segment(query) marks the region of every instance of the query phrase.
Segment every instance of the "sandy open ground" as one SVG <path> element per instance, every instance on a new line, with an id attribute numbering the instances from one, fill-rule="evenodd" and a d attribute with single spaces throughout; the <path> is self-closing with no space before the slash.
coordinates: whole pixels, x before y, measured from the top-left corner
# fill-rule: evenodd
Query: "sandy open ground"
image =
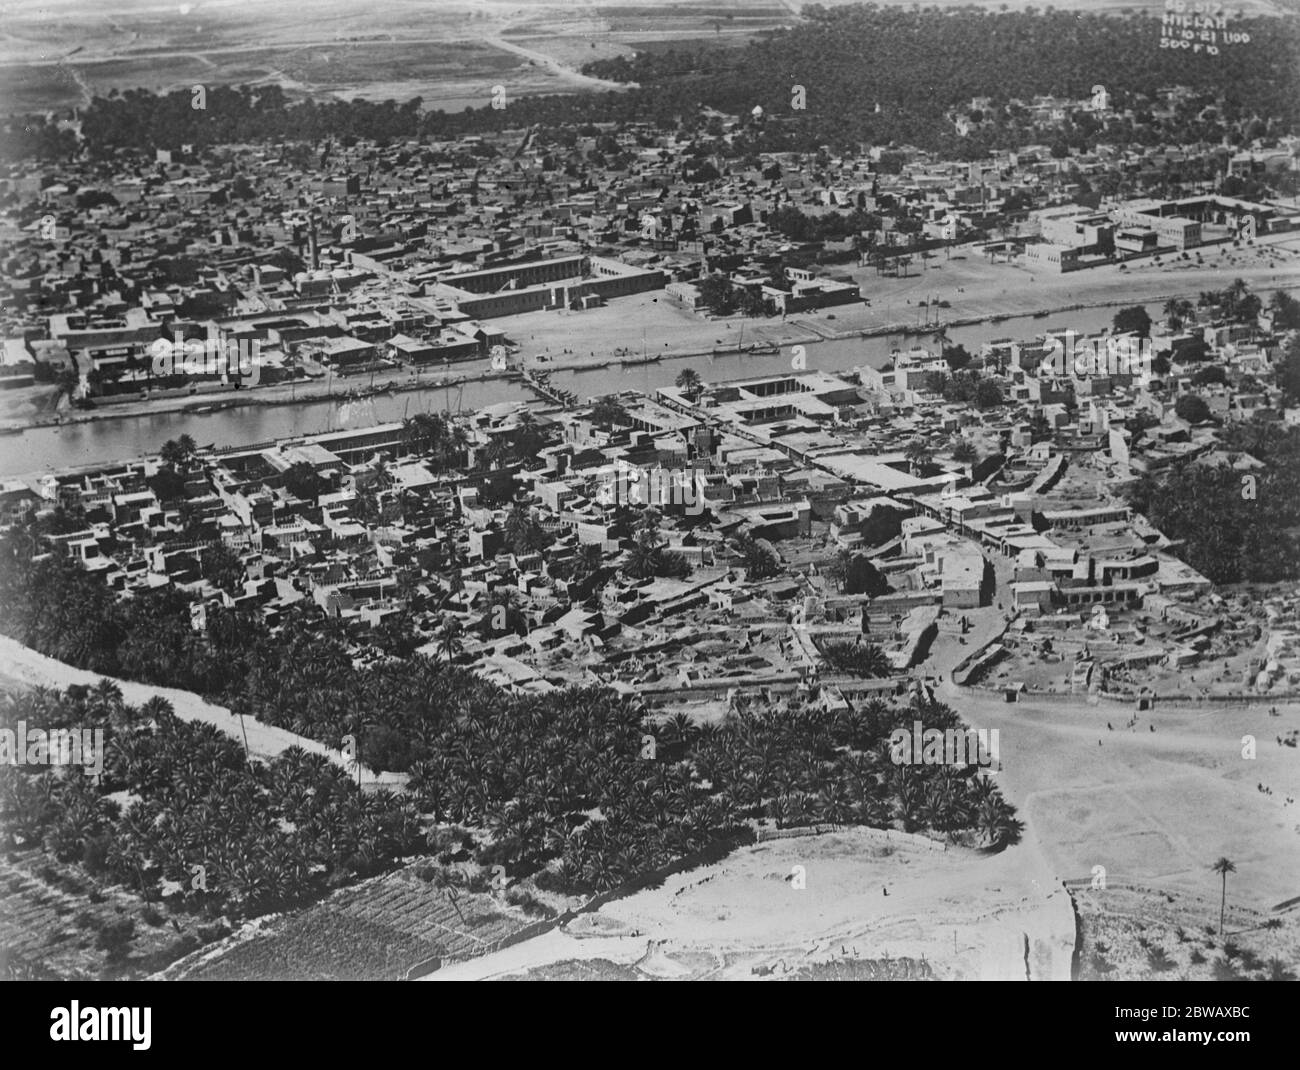
<path id="1" fill-rule="evenodd" d="M 1003 771 L 997 775 L 999 784 L 1034 832 L 1057 879 L 1088 878 L 1099 864 L 1112 880 L 1131 879 L 1174 893 L 1213 894 L 1220 883 L 1209 867 L 1221 855 L 1236 862 L 1235 901 L 1262 911 L 1300 895 L 1300 802 L 1286 803 L 1287 797 L 1300 800 L 1300 750 L 1277 744 L 1277 738 L 1300 726 L 1300 706 L 1282 706 L 1274 718 L 1266 704 L 1245 707 L 1210 703 L 1198 708 L 1160 708 L 1140 715 L 1134 730 L 1126 728 L 1130 707 L 1108 703 L 1026 701 L 1014 704 L 949 685 L 942 696 L 974 727 L 999 729 Z M 1242 757 L 1245 735 L 1256 738 L 1256 759 Z M 1272 795 L 1258 791 L 1259 783 L 1271 788 Z"/>
<path id="2" fill-rule="evenodd" d="M 721 862 L 669 878 L 661 887 L 642 891 L 602 907 L 597 918 L 581 917 L 563 931 L 437 972 L 430 980 L 488 979 L 570 959 L 602 958 L 636 967 L 641 974 L 668 979 L 750 979 L 774 967 L 774 977 L 804 965 L 846 959 L 923 959 L 945 979 L 1067 979 L 1074 940 L 1074 919 L 1068 896 L 1043 870 L 1033 847 L 1025 845 L 992 855 L 958 849 L 932 849 L 922 839 L 862 828 L 820 836 L 775 840 L 742 849 Z M 801 866 L 807 885 L 797 889 L 790 877 Z"/>

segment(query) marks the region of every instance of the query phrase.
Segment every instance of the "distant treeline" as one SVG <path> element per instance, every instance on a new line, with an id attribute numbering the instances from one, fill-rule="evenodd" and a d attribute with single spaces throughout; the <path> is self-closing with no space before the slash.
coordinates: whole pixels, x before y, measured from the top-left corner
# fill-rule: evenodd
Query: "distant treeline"
<path id="1" fill-rule="evenodd" d="M 704 109 L 747 115 L 760 104 L 767 117 L 746 129 L 740 151 L 806 150 L 895 141 L 970 159 L 1041 138 L 1027 113 L 1005 108 L 1010 99 L 1052 94 L 1084 99 L 1100 84 L 1120 108 L 1163 87 L 1185 85 L 1202 96 L 1164 119 L 1114 120 L 1107 130 L 1087 111 L 1066 118 L 1057 134 L 1065 144 L 1081 149 L 1098 140 L 1141 143 L 1240 140 L 1291 132 L 1300 120 L 1300 18 L 1230 19 L 1231 32 L 1249 34 L 1249 43 L 1220 43 L 1217 57 L 1160 47 L 1160 20 L 1140 15 L 1093 15 L 1068 11 L 990 13 L 975 8 L 907 10 L 870 5 L 825 9 L 815 5 L 803 9 L 805 22 L 740 48 L 709 47 L 648 53 L 587 64 L 585 73 L 639 85 L 624 92 L 519 97 L 498 110 L 489 103 L 460 112 L 422 111 L 420 101 L 290 101 L 279 87 L 207 87 L 202 101 L 186 90 L 159 96 L 140 89 L 95 99 L 81 114 L 86 145 L 92 153 L 281 140 L 449 138 L 536 125 L 547 127 L 633 121 L 719 132 Z M 12 123 L 0 137 L 0 154 L 7 158 L 64 156 L 76 150 L 76 136 L 35 115 Z M 973 110 L 970 134 L 961 137 L 944 113 L 974 97 L 991 97 L 992 108 Z M 803 86 L 805 108 L 792 108 L 794 86 Z M 1204 110 L 1219 91 L 1227 95 L 1225 108 Z"/>

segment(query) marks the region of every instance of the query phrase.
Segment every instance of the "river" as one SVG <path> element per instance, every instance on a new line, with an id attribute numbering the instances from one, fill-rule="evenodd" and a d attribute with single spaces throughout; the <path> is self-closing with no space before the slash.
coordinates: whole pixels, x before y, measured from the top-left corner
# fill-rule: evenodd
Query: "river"
<path id="1" fill-rule="evenodd" d="M 29 429 L 24 434 L 0 438 L 0 477 L 32 476 L 77 466 L 107 464 L 157 452 L 163 442 L 188 432 L 198 444 L 236 445 L 395 421 L 422 411 L 452 409 L 473 410 L 501 402 L 535 397 L 516 382 L 491 380 L 450 387 L 381 395 L 357 401 L 322 400 L 293 405 L 240 407 L 210 414 L 161 413 Z M 775 354 L 677 358 L 633 366 L 619 365 L 576 371 L 555 371 L 551 377 L 552 385 L 575 392 L 581 399 L 631 389 L 649 392 L 672 383 L 682 368 L 694 368 L 707 383 L 772 373 L 789 368 L 790 346 Z M 1049 328 L 1094 331 L 1108 327 L 1114 314 L 1113 308 L 1092 308 L 1040 318 L 1022 317 L 952 329 L 948 335 L 973 353 L 986 341 L 1001 338 L 1027 339 Z M 879 368 L 895 349 L 928 343 L 928 338 L 884 337 L 825 341 L 805 345 L 809 370 L 844 371 L 866 364 Z M 465 371 L 485 370 L 487 362 L 465 362 Z M 1159 314 L 1159 306 L 1147 307 L 1154 320 Z"/>

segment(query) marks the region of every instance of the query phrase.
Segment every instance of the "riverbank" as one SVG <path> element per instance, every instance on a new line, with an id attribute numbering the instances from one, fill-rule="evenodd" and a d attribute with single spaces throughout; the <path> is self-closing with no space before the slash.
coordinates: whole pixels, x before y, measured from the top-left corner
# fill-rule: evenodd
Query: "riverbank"
<path id="1" fill-rule="evenodd" d="M 0 433 L 168 414 L 195 414 L 198 406 L 226 409 L 315 404 L 324 401 L 358 401 L 383 395 L 455 389 L 469 383 L 508 381 L 518 377 L 520 364 L 538 373 L 581 372 L 613 367 L 632 368 L 661 362 L 749 354 L 751 345 L 766 353 L 797 345 L 815 346 L 822 342 L 898 338 L 936 338 L 939 332 L 1023 320 L 1036 320 L 1082 311 L 1123 307 L 1139 300 L 1131 295 L 1119 301 L 1111 295 L 1101 300 L 1054 302 L 1022 312 L 952 315 L 952 309 L 941 310 L 938 327 L 893 321 L 837 326 L 841 320 L 859 320 L 873 311 L 869 303 L 779 321 L 733 317 L 722 319 L 693 319 L 701 333 L 736 330 L 736 337 L 666 348 L 661 352 L 621 348 L 610 351 L 590 350 L 585 354 L 563 347 L 558 354 L 551 354 L 549 344 L 537 347 L 537 324 L 528 324 L 533 337 L 510 369 L 494 369 L 487 358 L 461 362 L 462 371 L 454 372 L 449 364 L 428 375 L 405 367 L 348 377 L 335 376 L 240 390 L 209 390 L 173 397 L 110 401 L 98 399 L 96 409 L 33 415 L 0 425 Z M 1144 305 L 1186 296 L 1184 291 L 1141 295 Z M 519 338 L 523 329 L 511 330 L 511 320 L 530 319 L 537 314 L 498 320 L 510 337 Z M 610 308 L 581 314 L 593 319 Z M 1037 324 L 1024 338 L 1043 330 Z"/>

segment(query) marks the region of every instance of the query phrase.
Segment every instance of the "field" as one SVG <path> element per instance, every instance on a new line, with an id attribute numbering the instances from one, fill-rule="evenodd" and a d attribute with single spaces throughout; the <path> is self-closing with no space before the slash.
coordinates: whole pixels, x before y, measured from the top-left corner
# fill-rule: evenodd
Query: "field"
<path id="1" fill-rule="evenodd" d="M 0 860 L 0 977 L 84 979 L 140 976 L 202 943 L 190 918 L 174 924 L 161 909 L 149 909 L 138 897 L 114 886 L 99 886 L 76 867 L 60 865 L 41 852 L 32 849 Z M 133 925 L 133 936 L 124 954 L 113 960 L 96 943 L 101 928 L 127 918 Z"/>
<path id="2" fill-rule="evenodd" d="M 427 107 L 454 110 L 487 104 L 493 84 L 504 85 L 508 95 L 569 92 L 620 87 L 577 73 L 583 62 L 630 53 L 637 47 L 690 40 L 737 44 L 796 19 L 786 4 L 729 0 L 666 5 L 464 0 L 432 6 L 420 0 L 401 0 L 373 8 L 343 0 L 306 0 L 298 5 L 228 0 L 163 7 L 121 0 L 107 8 L 78 1 L 9 4 L 0 34 L 0 98 L 5 112 L 75 106 L 117 87 L 168 91 L 198 84 L 279 84 L 291 95 L 405 100 L 419 95 Z"/>
<path id="3" fill-rule="evenodd" d="M 167 971 L 168 978 L 195 980 L 273 979 L 324 980 L 401 979 L 409 968 L 432 958 L 459 959 L 481 954 L 535 921 L 487 895 L 461 891 L 453 904 L 444 891 L 422 880 L 409 868 L 352 887 L 294 915 L 263 919 Z"/>
<path id="4" fill-rule="evenodd" d="M 505 85 L 508 94 L 573 92 L 613 86 L 576 73 L 583 63 L 643 49 L 678 47 L 685 43 L 738 46 L 765 32 L 797 22 L 803 0 L 702 0 L 659 4 L 645 0 L 443 0 L 432 6 L 424 0 L 397 0 L 375 8 L 345 0 L 307 0 L 293 4 L 243 0 L 213 0 L 162 7 L 149 0 L 117 0 L 106 7 L 81 0 L 24 0 L 7 6 L 0 34 L 0 97 L 6 112 L 73 106 L 116 87 L 166 90 L 198 84 L 281 84 L 290 95 L 403 100 L 419 95 L 428 107 L 450 110 L 483 105 L 493 84 Z M 1065 0 L 1056 7 L 1094 11 L 1161 11 L 1164 0 Z M 1298 0 L 1238 0 L 1230 10 L 1250 15 L 1296 12 Z M 981 7 L 1024 9 L 1031 0 L 987 1 Z M 967 6 L 970 0 L 931 0 L 938 6 Z M 911 0 L 885 0 L 910 7 Z M 852 0 L 827 0 L 833 7 Z"/>

